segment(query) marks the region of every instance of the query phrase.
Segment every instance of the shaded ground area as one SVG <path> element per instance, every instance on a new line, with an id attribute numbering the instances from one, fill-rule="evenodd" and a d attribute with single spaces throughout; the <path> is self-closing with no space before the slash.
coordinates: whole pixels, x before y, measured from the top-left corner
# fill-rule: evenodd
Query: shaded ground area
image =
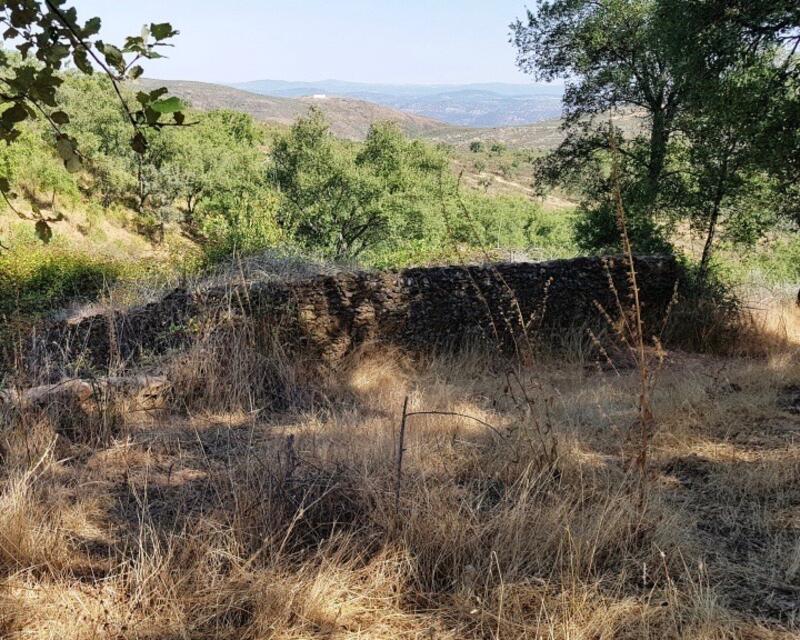
<path id="1" fill-rule="evenodd" d="M 588 362 L 540 362 L 526 367 L 482 353 L 415 361 L 396 351 L 364 351 L 312 380 L 290 366 L 298 393 L 280 411 L 244 402 L 223 412 L 221 402 L 171 401 L 171 409 L 149 410 L 120 402 L 86 411 L 77 428 L 64 429 L 64 410 L 8 414 L 2 434 L 3 477 L 0 498 L 0 636 L 12 638 L 596 638 L 791 638 L 800 630 L 800 419 L 793 402 L 800 380 L 798 350 L 785 348 L 755 359 L 670 354 L 655 391 L 656 432 L 644 481 L 629 462 L 636 451 L 630 429 L 636 413 L 636 372 L 631 370 L 601 371 Z M 441 412 L 408 418 L 401 474 L 397 474 L 399 418 L 405 396 L 412 410 Z M 227 394 L 201 368 L 205 393 Z M 228 376 L 242 374 L 228 362 Z"/>

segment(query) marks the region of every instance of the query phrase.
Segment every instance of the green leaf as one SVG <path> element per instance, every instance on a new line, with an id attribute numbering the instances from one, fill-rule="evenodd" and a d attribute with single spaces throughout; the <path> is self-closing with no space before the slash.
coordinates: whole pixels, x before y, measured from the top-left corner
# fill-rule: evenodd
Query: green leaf
<path id="1" fill-rule="evenodd" d="M 82 48 L 74 49 L 73 55 L 73 59 L 77 68 L 84 73 L 88 75 L 93 75 L 94 69 L 89 59 L 86 49 Z"/>
<path id="2" fill-rule="evenodd" d="M 178 32 L 172 28 L 171 23 L 159 23 L 150 25 L 150 34 L 158 41 L 166 39 L 178 34 Z"/>
<path id="3" fill-rule="evenodd" d="M 69 173 L 75 173 L 81 170 L 82 166 L 82 163 L 79 156 L 74 153 L 70 158 L 64 161 L 64 165 L 66 169 Z"/>
<path id="4" fill-rule="evenodd" d="M 146 122 L 149 126 L 153 126 L 157 124 L 160 118 L 161 114 L 148 106 L 144 110 L 144 114 Z"/>
<path id="5" fill-rule="evenodd" d="M 140 77 L 143 73 L 143 68 L 139 65 L 135 65 L 129 70 L 128 75 L 129 79 L 133 79 L 134 80 Z"/>
<path id="6" fill-rule="evenodd" d="M 23 3 L 17 2 L 16 5 L 11 7 L 11 23 L 15 28 L 24 29 L 30 25 L 37 18 L 37 7 L 34 3 L 28 2 Z"/>
<path id="7" fill-rule="evenodd" d="M 137 131 L 131 141 L 131 147 L 135 152 L 139 154 L 143 154 L 147 151 L 148 145 L 147 141 L 145 137 L 141 131 Z"/>
<path id="8" fill-rule="evenodd" d="M 48 48 L 46 52 L 46 56 L 47 60 L 53 61 L 57 61 L 62 59 L 68 56 L 70 51 L 69 47 L 65 45 L 61 44 L 54 44 Z"/>
<path id="9" fill-rule="evenodd" d="M 63 111 L 57 111 L 52 113 L 50 117 L 56 124 L 63 125 L 67 124 L 71 121 L 67 113 Z"/>
<path id="10" fill-rule="evenodd" d="M 4 193 L 8 193 L 10 190 L 10 183 L 8 179 L 4 177 L 0 177 L 0 192 Z"/>
<path id="11" fill-rule="evenodd" d="M 162 114 L 166 114 L 178 112 L 183 109 L 183 103 L 175 96 L 155 101 L 151 106 L 152 109 L 157 112 Z"/>
<path id="12" fill-rule="evenodd" d="M 103 54 L 108 65 L 119 71 L 124 70 L 124 58 L 122 52 L 115 45 L 106 44 L 99 40 L 96 45 L 99 51 Z"/>
<path id="13" fill-rule="evenodd" d="M 149 95 L 151 102 L 156 100 L 163 95 L 165 95 L 169 90 L 165 87 L 160 87 L 150 92 Z"/>
<path id="14" fill-rule="evenodd" d="M 137 52 L 142 53 L 146 51 L 145 41 L 140 37 L 127 37 L 125 43 L 124 50 L 127 52 Z"/>
<path id="15" fill-rule="evenodd" d="M 21 103 L 16 103 L 12 106 L 3 112 L 1 117 L 4 123 L 12 123 L 12 124 L 24 121 L 29 116 L 27 111 Z"/>
<path id="16" fill-rule="evenodd" d="M 179 111 L 173 113 L 173 119 L 176 125 L 182 126 L 185 120 L 185 116 L 183 112 Z"/>
<path id="17" fill-rule="evenodd" d="M 100 32 L 101 26 L 101 19 L 98 17 L 93 17 L 86 22 L 83 31 L 83 35 L 87 38 L 95 35 Z"/>
<path id="18" fill-rule="evenodd" d="M 73 28 L 77 28 L 77 12 L 74 7 L 70 7 L 62 10 L 64 20 L 69 26 Z M 50 0 L 50 4 L 60 5 L 64 4 L 65 0 Z"/>
<path id="19" fill-rule="evenodd" d="M 71 159 L 75 154 L 75 148 L 71 139 L 65 135 L 59 135 L 56 141 L 56 150 L 59 156 L 65 163 Z"/>
<path id="20" fill-rule="evenodd" d="M 36 70 L 30 65 L 14 68 L 14 77 L 10 80 L 10 84 L 20 93 L 26 93 L 37 80 Z"/>
<path id="21" fill-rule="evenodd" d="M 38 220 L 35 225 L 35 231 L 37 236 L 44 244 L 48 244 L 52 238 L 53 233 L 51 228 L 49 224 L 44 220 Z"/>
<path id="22" fill-rule="evenodd" d="M 0 139 L 9 144 L 16 141 L 20 137 L 21 133 L 18 129 L 7 129 L 0 128 Z"/>

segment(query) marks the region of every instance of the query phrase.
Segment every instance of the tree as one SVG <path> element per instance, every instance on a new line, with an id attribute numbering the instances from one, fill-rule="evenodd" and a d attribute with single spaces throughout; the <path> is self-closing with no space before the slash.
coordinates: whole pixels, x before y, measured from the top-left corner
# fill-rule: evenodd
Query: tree
<path id="1" fill-rule="evenodd" d="M 430 208 L 429 200 L 435 192 L 432 184 L 447 164 L 442 154 L 419 142 L 406 140 L 393 124 L 373 124 L 362 147 L 334 139 L 321 112 L 314 108 L 308 117 L 299 119 L 288 134 L 279 137 L 271 153 L 272 161 L 271 176 L 282 197 L 280 223 L 302 245 L 335 259 L 352 259 L 394 236 L 412 239 L 423 233 Z"/>
<path id="2" fill-rule="evenodd" d="M 64 73 L 58 97 L 63 106 L 70 109 L 73 118 L 62 128 L 80 146 L 83 159 L 82 165 L 94 179 L 93 189 L 100 193 L 103 203 L 107 206 L 116 201 L 128 204 L 141 214 L 148 213 L 163 216 L 164 210 L 179 196 L 181 179 L 174 164 L 178 154 L 177 141 L 188 128 L 158 130 L 149 136 L 148 143 L 144 149 L 134 150 L 130 144 L 130 129 L 124 118 L 124 104 L 135 99 L 135 91 L 128 84 L 118 87 L 123 103 L 113 99 L 116 93 L 112 80 L 103 75 L 88 77 L 78 73 Z"/>
<path id="3" fill-rule="evenodd" d="M 55 221 L 61 218 L 60 205 L 62 201 L 73 202 L 77 200 L 79 193 L 76 176 L 67 172 L 60 161 L 56 158 L 37 127 L 24 127 L 20 132 L 17 145 L 0 145 L 0 172 L 14 182 L 30 204 L 32 215 L 47 221 Z"/>
<path id="4" fill-rule="evenodd" d="M 688 3 L 677 0 L 559 0 L 541 3 L 536 11 L 512 25 L 520 67 L 542 79 L 567 78 L 564 104 L 566 137 L 559 148 L 536 166 L 541 184 L 570 183 L 581 186 L 584 218 L 578 230 L 585 248 L 613 249 L 619 242 L 609 197 L 612 187 L 608 170 L 611 146 L 620 157 L 618 178 L 626 205 L 632 239 L 638 250 L 666 247 L 671 223 L 684 216 L 705 229 L 706 241 L 701 263 L 701 275 L 707 269 L 722 216 L 730 227 L 755 233 L 763 229 L 768 217 L 746 216 L 760 208 L 754 205 L 781 188 L 790 194 L 798 174 L 789 168 L 797 154 L 797 83 L 798 11 L 795 3 L 779 0 L 752 3 L 736 0 L 704 0 Z M 626 123 L 630 109 L 644 116 L 644 127 Z"/>
<path id="5" fill-rule="evenodd" d="M 81 157 L 76 140 L 62 129 L 70 120 L 70 115 L 59 102 L 57 91 L 63 81 L 61 72 L 70 61 L 81 73 L 92 75 L 97 67 L 109 78 L 132 129 L 130 145 L 137 153 L 144 153 L 149 145 L 143 130 L 149 127 L 158 129 L 169 124 L 180 125 L 184 120 L 181 103 L 177 98 L 164 96 L 168 92 L 164 88 L 136 94 L 137 107 L 131 107 L 121 93 L 120 84 L 123 80 L 139 77 L 143 71 L 138 61 L 163 57 L 159 51 L 177 33 L 169 23 L 152 24 L 142 30 L 141 35 L 128 37 L 121 48 L 97 39 L 102 23 L 97 16 L 81 23 L 74 8 L 65 6 L 65 0 L 10 0 L 0 3 L 0 21 L 7 27 L 2 37 L 16 49 L 16 54 L 0 49 L 0 139 L 11 145 L 21 134 L 20 124 L 28 120 L 42 117 L 52 129 L 54 146 L 67 169 L 74 172 L 81 168 Z M 46 220 L 39 217 L 36 230 L 44 241 L 52 234 Z M 0 191 L 8 203 L 11 186 L 8 176 L 0 176 Z M 161 119 L 165 116 L 171 116 L 170 123 Z"/>
<path id="6" fill-rule="evenodd" d="M 105 208 L 115 203 L 133 203 L 137 185 L 136 167 L 140 156 L 130 148 L 130 127 L 126 121 L 123 106 L 116 98 L 110 79 L 100 73 L 89 76 L 79 73 L 65 73 L 57 95 L 59 102 L 70 114 L 70 122 L 61 128 L 75 140 L 83 158 L 82 166 L 93 178 L 86 186 L 90 194 L 97 196 Z M 120 91 L 126 100 L 134 98 L 128 87 L 123 86 Z"/>
<path id="7" fill-rule="evenodd" d="M 512 25 L 520 68 L 541 80 L 568 78 L 564 101 L 565 128 L 568 132 L 566 144 L 584 131 L 580 123 L 624 109 L 633 108 L 645 113 L 648 126 L 646 156 L 631 158 L 644 165 L 644 198 L 652 208 L 658 197 L 674 120 L 683 101 L 686 83 L 680 65 L 676 65 L 667 32 L 655 0 L 556 0 L 541 3 L 536 12 L 528 11 L 526 22 L 518 21 Z M 594 143 L 600 148 L 607 148 L 598 137 Z"/>
<path id="8" fill-rule="evenodd" d="M 254 162 L 260 167 L 261 159 L 256 146 L 262 143 L 262 137 L 250 115 L 228 110 L 215 110 L 198 116 L 197 124 L 176 136 L 176 160 L 181 176 L 181 193 L 186 203 L 187 222 L 191 223 L 196 209 L 200 203 L 228 180 L 228 175 L 234 166 L 249 166 Z"/>
<path id="9" fill-rule="evenodd" d="M 375 213 L 368 208 L 371 199 L 370 186 L 355 171 L 346 151 L 333 140 L 327 123 L 319 110 L 313 108 L 308 117 L 299 119 L 288 134 L 278 138 L 271 154 L 273 164 L 271 173 L 283 200 L 280 222 L 304 247 L 319 250 L 333 258 L 357 255 L 369 241 L 380 234 Z"/>
<path id="10" fill-rule="evenodd" d="M 677 131 L 686 147 L 684 168 L 690 217 L 703 231 L 705 238 L 700 263 L 700 276 L 705 279 L 722 223 L 728 236 L 741 241 L 753 242 L 782 214 L 790 216 L 799 209 L 793 192 L 800 175 L 800 61 L 796 53 L 800 44 L 800 8 L 783 0 L 768 0 L 757 3 L 730 2 L 715 0 L 693 3 L 680 12 L 676 0 L 660 0 L 659 13 L 673 17 L 670 27 L 676 55 L 682 62 L 688 82 L 686 101 L 677 119 Z"/>
<path id="11" fill-rule="evenodd" d="M 681 167 L 685 187 L 683 202 L 675 204 L 685 210 L 685 215 L 704 236 L 703 247 L 699 265 L 700 280 L 705 280 L 712 259 L 721 224 L 725 224 L 729 236 L 739 241 L 751 243 L 761 236 L 775 219 L 769 210 L 776 203 L 771 194 L 774 182 L 757 161 L 763 139 L 755 129 L 759 127 L 759 115 L 763 105 L 762 92 L 766 89 L 764 82 L 770 73 L 771 61 L 767 58 L 761 66 L 752 64 L 746 69 L 730 69 L 723 78 L 716 78 L 712 91 L 703 92 L 703 102 L 694 109 L 691 104 L 679 119 L 678 127 L 684 146 Z"/>
<path id="12" fill-rule="evenodd" d="M 203 235 L 208 241 L 208 250 L 212 257 L 229 254 L 233 251 L 248 252 L 275 244 L 284 238 L 276 220 L 278 197 L 268 180 L 265 155 L 260 148 L 263 143 L 263 134 L 249 115 L 227 110 L 216 110 L 198 116 L 198 125 L 189 129 L 181 130 L 177 136 L 177 154 L 175 161 L 181 177 L 181 194 L 186 204 L 186 220 L 193 230 Z"/>
<path id="13" fill-rule="evenodd" d="M 279 196 L 269 183 L 264 167 L 263 156 L 255 149 L 250 149 L 247 153 L 227 156 L 225 163 L 215 175 L 214 187 L 207 192 L 197 206 L 194 216 L 194 223 L 207 240 L 207 252 L 213 258 L 230 255 L 234 251 L 246 253 L 287 241 L 287 235 L 278 224 L 277 214 L 280 204 Z"/>

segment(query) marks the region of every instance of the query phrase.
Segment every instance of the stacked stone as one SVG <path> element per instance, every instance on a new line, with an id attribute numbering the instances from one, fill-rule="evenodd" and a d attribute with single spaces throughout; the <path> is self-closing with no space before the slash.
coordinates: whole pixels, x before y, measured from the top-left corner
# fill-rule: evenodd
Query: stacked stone
<path id="1" fill-rule="evenodd" d="M 241 316 L 265 326 L 278 327 L 288 349 L 314 349 L 323 359 L 334 360 L 367 341 L 385 342 L 414 350 L 457 348 L 470 340 L 488 340 L 506 349 L 529 339 L 546 340 L 575 328 L 603 322 L 601 306 L 612 316 L 618 315 L 618 299 L 624 307 L 630 304 L 629 270 L 623 259 L 588 257 L 535 263 L 504 263 L 475 266 L 424 267 L 385 272 L 348 272 L 289 282 L 257 282 L 216 287 L 193 292 L 178 288 L 159 301 L 121 313 L 97 315 L 73 323 L 62 321 L 40 327 L 31 338 L 28 353 L 30 370 L 64 370 L 65 364 L 73 364 L 73 375 L 81 369 L 126 368 L 170 350 L 184 348 L 198 335 L 198 327 Z M 648 318 L 658 320 L 669 305 L 680 270 L 673 257 L 639 257 L 635 261 L 642 305 Z"/>

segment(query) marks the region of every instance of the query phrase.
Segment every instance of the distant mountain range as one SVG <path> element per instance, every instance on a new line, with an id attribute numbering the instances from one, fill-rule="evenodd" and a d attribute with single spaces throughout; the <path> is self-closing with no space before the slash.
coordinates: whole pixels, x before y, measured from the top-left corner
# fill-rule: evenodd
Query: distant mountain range
<path id="1" fill-rule="evenodd" d="M 306 114 L 312 105 L 318 107 L 327 117 L 333 134 L 342 138 L 358 140 L 364 139 L 371 124 L 377 121 L 393 121 L 408 135 L 414 137 L 424 137 L 450 127 L 445 123 L 422 116 L 404 112 L 371 102 L 349 98 L 331 97 L 320 98 L 308 97 L 293 98 L 263 95 L 217 84 L 191 81 L 143 79 L 135 81 L 145 88 L 167 87 L 172 94 L 184 100 L 196 109 L 207 110 L 224 108 L 246 112 L 259 121 L 287 125 L 292 124 L 297 118 Z"/>
<path id="2" fill-rule="evenodd" d="M 456 85 L 400 85 L 359 83 L 331 80 L 300 82 L 269 80 L 258 80 L 230 85 L 237 88 L 264 95 L 291 98 L 315 96 L 342 97 L 368 101 L 405 112 L 442 121 L 452 125 L 472 127 L 499 127 L 525 125 L 560 117 L 563 88 L 559 85 L 487 83 Z"/>
<path id="3" fill-rule="evenodd" d="M 547 150 L 555 148 L 563 139 L 560 117 L 541 119 L 532 124 L 485 127 L 456 126 L 434 119 L 410 113 L 364 100 L 317 94 L 301 97 L 268 96 L 223 85 L 191 81 L 140 79 L 135 82 L 145 88 L 167 87 L 171 93 L 183 99 L 196 109 L 207 110 L 223 108 L 246 112 L 259 121 L 281 125 L 290 125 L 299 117 L 306 114 L 312 105 L 322 110 L 330 123 L 333 134 L 346 139 L 363 140 L 372 124 L 377 121 L 393 121 L 409 136 L 448 144 L 465 149 L 472 141 L 500 142 L 512 148 Z M 642 125 L 642 119 L 629 109 L 615 114 L 615 122 L 629 133 L 636 133 Z M 513 91 L 516 85 L 496 85 L 501 87 L 512 87 L 506 91 Z"/>

